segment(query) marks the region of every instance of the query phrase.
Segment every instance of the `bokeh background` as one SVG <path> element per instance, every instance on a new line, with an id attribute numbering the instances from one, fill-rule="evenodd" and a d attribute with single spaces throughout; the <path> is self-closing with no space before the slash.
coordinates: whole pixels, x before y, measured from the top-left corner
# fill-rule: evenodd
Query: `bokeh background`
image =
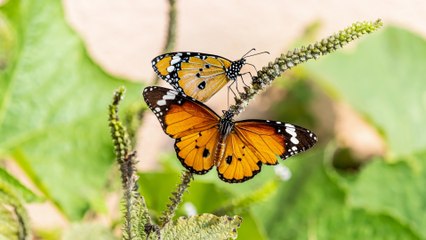
<path id="1" fill-rule="evenodd" d="M 257 177 L 247 183 L 234 185 L 221 182 L 214 171 L 204 176 L 196 176 L 178 213 L 185 216 L 193 207 L 198 213 L 214 212 L 239 201 L 244 203 L 224 213 L 242 215 L 244 220 L 239 232 L 239 239 L 426 239 L 426 193 L 423 187 L 426 183 L 426 137 L 423 126 L 426 119 L 426 71 L 423 65 L 426 59 L 426 15 L 426 2 L 394 0 L 386 1 L 228 1 L 222 0 L 210 2 L 190 0 L 177 1 L 176 36 L 174 50 L 208 52 L 236 60 L 253 47 L 260 51 L 269 51 L 271 55 L 259 55 L 248 60 L 259 69 L 283 53 L 320 40 L 359 21 L 374 21 L 380 17 L 385 26 L 378 31 L 353 42 L 338 51 L 289 70 L 261 95 L 257 97 L 237 119 L 255 118 L 285 121 L 307 127 L 317 133 L 320 142 L 310 151 L 282 162 L 291 173 L 291 177 L 284 181 L 277 178 L 273 168 L 265 166 Z M 82 238 L 114 239 L 120 231 L 120 183 L 107 124 L 107 108 L 115 88 L 124 85 L 128 90 L 122 109 L 123 119 L 137 119 L 135 110 L 143 105 L 141 90 L 156 80 L 149 61 L 164 51 L 169 15 L 169 1 L 124 0 L 120 1 L 44 0 L 40 1 L 2 1 L 0 12 L 0 169 L 22 182 L 18 195 L 23 198 L 34 235 L 41 239 Z M 173 153 L 173 141 L 166 136 L 153 115 L 146 110 L 141 122 L 132 127 L 136 134 L 135 142 L 139 157 L 138 169 L 141 173 L 141 190 L 154 217 L 159 216 L 183 169 Z M 206 103 L 218 112 L 226 108 L 226 90 L 224 89 Z M 3 177 L 2 183 L 10 182 L 9 177 Z M 26 187 L 36 194 L 26 192 Z"/>

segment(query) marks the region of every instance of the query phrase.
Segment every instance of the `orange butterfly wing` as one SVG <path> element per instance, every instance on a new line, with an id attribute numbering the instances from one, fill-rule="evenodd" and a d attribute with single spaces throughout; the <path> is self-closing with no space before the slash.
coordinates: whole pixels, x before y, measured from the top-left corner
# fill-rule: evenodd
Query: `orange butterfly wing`
<path id="1" fill-rule="evenodd" d="M 253 177 L 261 170 L 261 162 L 255 152 L 245 144 L 238 134 L 232 133 L 227 137 L 226 146 L 224 156 L 222 160 L 217 167 L 218 174 L 220 179 L 226 182 L 236 183 L 239 182 L 243 182 Z"/>
<path id="2" fill-rule="evenodd" d="M 198 174 L 204 174 L 214 166 L 213 153 L 215 145 L 218 140 L 218 123 L 220 118 L 211 110 L 207 107 L 187 97 L 180 95 L 177 91 L 159 87 L 146 87 L 143 94 L 149 107 L 158 118 L 165 133 L 176 140 L 175 144 L 175 148 L 178 158 L 187 169 Z"/>
<path id="3" fill-rule="evenodd" d="M 161 55 L 152 60 L 152 65 L 154 70 L 158 76 L 172 85 L 177 90 L 202 102 L 206 101 L 224 86 L 230 80 L 226 72 L 232 65 L 232 61 L 222 57 L 210 54 L 194 52 L 175 52 Z"/>
<path id="4" fill-rule="evenodd" d="M 260 120 L 246 120 L 235 123 L 234 131 L 229 135 L 224 156 L 218 168 L 219 177 L 226 182 L 243 182 L 255 176 L 260 170 L 261 164 L 274 165 L 278 163 L 277 158 L 285 159 L 300 152 L 304 151 L 311 147 L 316 143 L 317 139 L 315 135 L 307 129 L 297 126 L 285 123 Z"/>
<path id="5" fill-rule="evenodd" d="M 176 153 L 178 157 L 181 162 L 186 168 L 192 172 L 199 174 L 203 174 L 208 172 L 214 165 L 214 151 L 216 144 L 218 140 L 218 131 L 216 127 L 213 127 L 206 130 L 197 132 L 192 134 L 176 139 L 175 146 Z"/>

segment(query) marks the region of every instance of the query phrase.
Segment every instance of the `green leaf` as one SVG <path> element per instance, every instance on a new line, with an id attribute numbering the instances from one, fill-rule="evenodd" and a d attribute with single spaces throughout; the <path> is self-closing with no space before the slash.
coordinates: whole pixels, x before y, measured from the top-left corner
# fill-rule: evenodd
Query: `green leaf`
<path id="1" fill-rule="evenodd" d="M 4 169 L 0 167 L 0 189 L 8 189 L 8 191 L 10 191 L 14 192 L 14 195 L 19 197 L 19 198 L 28 202 L 36 201 L 40 201 L 41 199 L 30 190 L 21 183 Z"/>
<path id="2" fill-rule="evenodd" d="M 1 38 L 0 45 L 0 71 L 4 70 L 7 66 L 10 61 L 13 54 L 13 52 L 12 52 L 15 47 L 16 41 L 15 41 L 12 29 L 7 20 L 6 20 L 4 15 L 0 13 L 0 40 Z M 1 88 L 2 84 L 0 81 L 0 86 Z M 0 95 L 0 100 L 2 97 L 2 95 Z"/>
<path id="3" fill-rule="evenodd" d="M 348 201 L 351 206 L 365 209 L 370 212 L 385 214 L 393 217 L 403 224 L 408 226 L 424 239 L 426 238 L 426 231 L 425 227 L 426 219 L 426 166 L 425 162 L 426 158 L 426 151 L 410 157 L 411 158 L 416 158 L 416 164 L 408 165 L 407 162 L 412 161 L 402 157 L 397 163 L 390 164 L 385 162 L 381 159 L 377 159 L 365 167 L 356 182 L 351 186 Z"/>
<path id="4" fill-rule="evenodd" d="M 14 191 L 10 189 L 4 188 L 0 190 L 0 239 L 25 239 L 29 238 L 29 220 L 26 212 L 23 206 L 22 200 L 14 195 Z"/>
<path id="5" fill-rule="evenodd" d="M 255 206 L 254 209 L 255 215 L 261 222 L 270 239 L 419 239 L 412 231 L 396 219 L 379 213 L 371 213 L 361 209 L 353 208 L 346 204 L 346 193 L 328 175 L 323 160 L 323 152 L 317 150 L 301 156 L 300 161 L 288 161 L 287 165 L 292 171 L 292 178 L 287 182 L 282 183 L 276 195 L 268 201 Z"/>
<path id="6" fill-rule="evenodd" d="M 403 155 L 424 149 L 426 145 L 426 134 L 419 134 L 419 129 L 423 129 L 426 121 L 426 96 L 425 91 L 426 87 L 424 62 L 426 62 L 426 41 L 419 36 L 406 30 L 389 27 L 365 38 L 351 51 L 339 51 L 318 61 L 305 64 L 309 71 L 319 77 L 322 85 L 347 102 L 373 122 L 383 134 L 389 145 L 389 151 L 395 155 Z"/>
<path id="7" fill-rule="evenodd" d="M 17 234 L 19 231 L 19 224 L 15 217 L 14 212 L 9 209 L 1 203 L 0 206 L 0 239 L 18 239 L 18 235 Z"/>
<path id="8" fill-rule="evenodd" d="M 235 239 L 237 236 L 237 229 L 240 225 L 242 220 L 241 217 L 236 216 L 232 217 L 226 216 L 218 217 L 214 215 L 210 214 L 202 214 L 202 215 L 190 217 L 182 217 L 178 218 L 175 222 L 167 224 L 161 231 L 163 239 L 180 239 L 184 240 L 193 239 L 210 239 L 214 240 L 219 239 L 228 239 L 230 238 Z"/>
<path id="9" fill-rule="evenodd" d="M 107 108 L 114 89 L 121 85 L 127 87 L 127 107 L 130 101 L 141 101 L 139 97 L 141 86 L 110 76 L 97 66 L 89 57 L 82 42 L 65 21 L 61 1 L 43 0 L 37 1 L 23 0 L 21 1 L 10 1 L 4 6 L 0 8 L 12 27 L 16 42 L 13 56 L 6 70 L 0 72 L 0 154 L 16 160 L 39 189 L 72 219 L 80 219 L 88 208 L 94 207 L 101 211 L 104 200 L 102 190 L 106 183 L 106 176 L 112 165 L 114 157 L 107 122 Z"/>

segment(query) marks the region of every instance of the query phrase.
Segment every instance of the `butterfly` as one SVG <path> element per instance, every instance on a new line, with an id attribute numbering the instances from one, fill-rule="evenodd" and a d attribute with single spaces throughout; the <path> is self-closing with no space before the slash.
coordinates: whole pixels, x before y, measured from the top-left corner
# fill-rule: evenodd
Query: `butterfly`
<path id="1" fill-rule="evenodd" d="M 311 148 L 317 141 L 316 135 L 307 129 L 291 124 L 266 120 L 254 120 L 232 121 L 232 115 L 226 112 L 222 118 L 212 110 L 202 103 L 175 90 L 153 86 L 144 88 L 143 95 L 146 103 L 157 117 L 165 133 L 176 140 L 174 145 L 178 159 L 186 169 L 196 174 L 204 174 L 216 166 L 220 179 L 226 182 L 235 183 L 243 182 L 254 177 L 261 169 L 262 164 L 273 165 L 278 164 L 277 157 L 284 159 Z"/>
<path id="2" fill-rule="evenodd" d="M 262 52 L 247 56 L 254 48 L 244 55 L 241 59 L 234 61 L 216 55 L 197 52 L 176 52 L 168 53 L 158 56 L 152 60 L 152 67 L 159 77 L 171 84 L 176 90 L 203 102 L 208 100 L 225 85 L 230 81 L 236 82 L 238 76 L 243 76 L 240 73 L 241 68 L 246 64 L 246 58 L 249 57 L 268 52 Z"/>

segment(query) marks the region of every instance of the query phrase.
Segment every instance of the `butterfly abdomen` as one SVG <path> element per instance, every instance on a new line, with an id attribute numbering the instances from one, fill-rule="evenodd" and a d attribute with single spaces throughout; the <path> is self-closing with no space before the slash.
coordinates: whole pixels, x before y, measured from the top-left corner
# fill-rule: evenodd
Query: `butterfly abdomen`
<path id="1" fill-rule="evenodd" d="M 218 168 L 219 166 L 219 165 L 222 161 L 222 159 L 224 155 L 226 147 L 225 141 L 221 142 L 219 142 L 216 144 L 214 156 L 214 163 Z"/>
<path id="2" fill-rule="evenodd" d="M 232 116 L 225 116 L 219 123 L 219 127 L 218 132 L 219 130 L 219 139 L 216 145 L 215 149 L 214 162 L 217 167 L 221 163 L 225 153 L 226 146 L 226 142 L 227 138 L 232 131 L 234 127 L 234 123 L 232 121 Z"/>

